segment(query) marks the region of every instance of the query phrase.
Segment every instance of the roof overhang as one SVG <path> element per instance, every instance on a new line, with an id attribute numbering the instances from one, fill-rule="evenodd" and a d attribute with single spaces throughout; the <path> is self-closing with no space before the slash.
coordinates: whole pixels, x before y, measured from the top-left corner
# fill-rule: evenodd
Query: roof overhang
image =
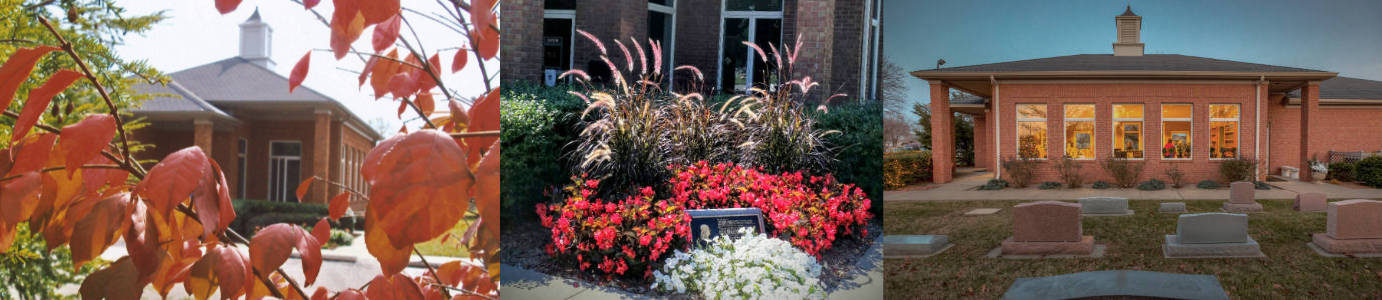
<path id="1" fill-rule="evenodd" d="M 920 70 L 909 73 L 915 77 L 934 82 L 942 82 L 968 93 L 987 98 L 991 97 L 993 81 L 1013 80 L 1149 80 L 1180 81 L 1229 80 L 1233 81 L 1246 80 L 1254 81 L 1261 80 L 1269 81 L 1269 91 L 1282 92 L 1294 90 L 1311 81 L 1321 81 L 1337 76 L 1336 72 L 1232 72 L 1210 71 L 1032 71 L 982 72 L 928 70 Z"/>

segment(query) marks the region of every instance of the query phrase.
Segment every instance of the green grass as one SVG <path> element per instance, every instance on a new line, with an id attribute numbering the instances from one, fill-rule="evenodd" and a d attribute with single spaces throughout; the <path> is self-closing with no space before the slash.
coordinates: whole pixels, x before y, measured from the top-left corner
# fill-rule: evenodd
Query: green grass
<path id="1" fill-rule="evenodd" d="M 1156 214 L 1159 201 L 1130 201 L 1130 208 L 1137 212 L 1132 216 L 1083 218 L 1083 233 L 1094 237 L 1096 244 L 1107 245 L 1105 257 L 1093 259 L 1010 260 L 984 257 L 988 251 L 999 246 L 1000 242 L 1011 235 L 1011 207 L 1023 201 L 987 201 L 888 203 L 884 218 L 884 230 L 889 234 L 947 234 L 954 247 L 936 256 L 917 259 L 887 259 L 884 265 L 886 295 L 926 299 L 976 298 L 998 299 L 1017 278 L 1046 276 L 1098 270 L 1136 270 L 1191 274 L 1215 275 L 1232 299 L 1382 298 L 1382 258 L 1356 259 L 1320 257 L 1306 246 L 1311 234 L 1325 231 L 1325 213 L 1299 213 L 1291 210 L 1290 201 L 1261 201 L 1266 212 L 1249 214 L 1249 234 L 1260 243 L 1267 259 L 1165 259 L 1162 253 L 1163 235 L 1175 233 L 1176 214 Z M 1223 201 L 1186 201 L 1190 212 L 1217 212 Z M 986 216 L 962 216 L 967 210 L 984 207 L 1003 208 L 1000 213 Z"/>
<path id="2" fill-rule="evenodd" d="M 445 234 L 426 242 L 414 245 L 423 255 L 435 256 L 468 257 L 468 250 L 466 246 L 459 241 L 471 224 L 475 222 L 475 217 L 472 215 L 467 215 Z M 451 234 L 451 237 L 446 237 Z"/>

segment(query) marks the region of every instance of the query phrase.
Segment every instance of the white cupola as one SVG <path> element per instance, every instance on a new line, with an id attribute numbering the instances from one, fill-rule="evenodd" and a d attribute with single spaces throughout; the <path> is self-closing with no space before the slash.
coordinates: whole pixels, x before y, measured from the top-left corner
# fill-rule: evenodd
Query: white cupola
<path id="1" fill-rule="evenodd" d="M 1113 44 L 1114 56 L 1142 56 L 1144 53 L 1144 44 L 1140 42 L 1140 33 L 1142 18 L 1132 12 L 1129 5 L 1123 14 L 1115 17 L 1117 33 L 1117 41 Z"/>
<path id="2" fill-rule="evenodd" d="M 272 69 L 274 64 L 270 57 L 271 53 L 272 29 L 265 23 L 261 19 L 258 8 L 246 21 L 239 25 L 240 29 L 240 54 L 239 56 L 255 64 Z"/>

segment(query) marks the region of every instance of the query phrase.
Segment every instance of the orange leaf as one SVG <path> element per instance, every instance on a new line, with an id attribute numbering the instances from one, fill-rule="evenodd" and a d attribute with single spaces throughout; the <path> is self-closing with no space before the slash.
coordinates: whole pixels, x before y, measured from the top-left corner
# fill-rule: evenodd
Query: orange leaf
<path id="1" fill-rule="evenodd" d="M 49 160 L 50 153 L 54 143 L 58 136 L 50 133 L 43 133 L 39 135 L 40 136 L 28 138 L 16 146 L 18 149 L 13 158 L 15 162 L 5 176 L 41 170 Z"/>
<path id="2" fill-rule="evenodd" d="M 475 28 L 484 29 L 484 31 L 493 31 L 488 29 L 495 21 L 493 10 L 496 0 L 473 0 L 469 9 L 470 19 L 471 23 L 474 24 Z"/>
<path id="3" fill-rule="evenodd" d="M 289 92 L 292 93 L 296 87 L 300 86 L 302 82 L 307 74 L 310 67 L 310 61 L 311 51 L 306 52 L 295 65 L 290 74 L 289 79 Z"/>
<path id="4" fill-rule="evenodd" d="M 408 106 L 409 100 L 405 98 L 406 99 L 400 99 L 399 107 L 397 110 L 397 114 L 398 118 L 402 119 L 401 115 L 405 112 Z"/>
<path id="5" fill-rule="evenodd" d="M 215 3 L 216 8 L 222 15 L 227 14 L 234 11 L 243 0 L 216 0 Z"/>
<path id="6" fill-rule="evenodd" d="M 47 110 L 52 98 L 63 91 L 78 79 L 82 78 L 82 73 L 64 69 L 59 71 L 48 79 L 43 85 L 30 91 L 28 98 L 24 106 L 15 123 L 14 131 L 10 131 L 12 135 L 11 142 L 21 140 L 35 124 L 43 113 Z"/>
<path id="7" fill-rule="evenodd" d="M 322 218 L 314 225 L 310 235 L 318 241 L 324 243 L 329 240 L 330 234 L 330 225 L 326 218 Z"/>
<path id="8" fill-rule="evenodd" d="M 398 72 L 389 79 L 388 88 L 390 93 L 392 93 L 395 98 L 404 98 L 416 91 L 415 77 L 414 79 L 409 72 Z M 378 76 L 382 74 L 376 73 L 375 76 Z"/>
<path id="9" fill-rule="evenodd" d="M 245 293 L 253 279 L 253 273 L 244 254 L 234 247 L 226 246 L 217 243 L 213 243 L 208 246 L 208 253 L 191 266 L 188 272 L 188 279 L 183 285 L 188 294 L 194 295 L 199 299 L 205 299 L 219 287 L 222 295 L 222 299 L 232 299 Z"/>
<path id="10" fill-rule="evenodd" d="M 143 288 L 147 283 L 140 280 L 134 264 L 129 257 L 119 259 L 105 268 L 91 274 L 83 280 L 79 292 L 84 299 L 110 299 L 114 300 L 125 299 L 140 299 Z"/>
<path id="11" fill-rule="evenodd" d="M 329 203 L 329 218 L 334 221 L 342 217 L 349 207 L 350 192 L 343 192 L 332 198 Z"/>
<path id="12" fill-rule="evenodd" d="M 452 228 L 459 221 L 467 207 L 456 200 L 457 196 L 470 194 L 472 176 L 464 163 L 465 153 L 446 133 L 428 129 L 404 135 L 396 135 L 382 143 L 368 154 L 361 173 L 370 184 L 370 200 L 367 215 L 379 215 L 377 228 L 384 230 L 390 241 L 396 248 L 430 240 Z"/>
<path id="13" fill-rule="evenodd" d="M 440 279 L 442 284 L 453 287 L 460 283 L 464 273 L 463 268 L 469 266 L 462 266 L 460 259 L 442 264 L 441 266 L 436 269 L 437 274 Z"/>
<path id="14" fill-rule="evenodd" d="M 390 275 L 379 274 L 370 283 L 365 296 L 370 299 L 386 299 L 409 300 L 414 299 L 419 300 L 424 299 L 421 289 L 413 280 L 402 274 L 396 273 Z"/>
<path id="15" fill-rule="evenodd" d="M 469 52 L 465 49 L 459 49 L 456 53 L 453 58 L 453 63 L 451 69 L 453 73 L 457 72 L 463 69 L 467 63 Z"/>
<path id="16" fill-rule="evenodd" d="M 338 300 L 366 300 L 365 296 L 357 290 L 351 289 L 349 290 L 343 291 L 338 294 L 335 299 Z"/>
<path id="17" fill-rule="evenodd" d="M 316 291 L 314 291 L 310 298 L 312 300 L 329 300 L 329 291 L 324 287 L 319 286 Z"/>
<path id="18" fill-rule="evenodd" d="M 361 71 L 358 77 L 358 87 L 362 87 L 365 81 L 369 78 L 374 66 L 375 66 L 380 59 L 376 56 L 370 56 L 367 62 Z"/>
<path id="19" fill-rule="evenodd" d="M 377 24 L 386 21 L 391 17 L 399 15 L 401 7 L 400 0 L 362 0 L 358 2 L 360 12 L 364 15 L 365 24 Z"/>
<path id="20" fill-rule="evenodd" d="M 469 119 L 465 109 L 461 109 L 459 101 L 452 100 L 448 100 L 448 106 L 451 118 L 450 119 L 452 127 L 449 129 L 453 132 L 459 132 L 463 131 L 468 127 Z"/>
<path id="21" fill-rule="evenodd" d="M 64 127 L 60 135 L 59 147 L 65 154 L 66 168 L 70 176 L 76 174 L 73 172 L 85 162 L 89 161 L 100 153 L 116 134 L 117 126 L 115 119 L 110 114 L 97 114 L 88 116 L 78 123 L 70 125 Z"/>
<path id="22" fill-rule="evenodd" d="M 213 169 L 208 158 L 198 146 L 189 146 L 167 156 L 160 162 L 150 169 L 144 180 L 136 186 L 135 193 L 139 196 L 146 199 L 154 211 L 166 218 L 177 204 L 183 201 L 197 189 L 211 184 L 208 180 L 211 176 Z"/>
<path id="23" fill-rule="evenodd" d="M 87 197 L 97 197 L 100 188 L 104 186 L 108 187 L 107 191 L 118 188 L 124 187 L 126 180 L 129 176 L 129 172 L 122 169 L 94 168 L 90 168 L 82 170 L 83 178 L 83 190 L 82 194 Z M 95 156 L 86 164 L 114 164 L 111 160 L 103 156 Z"/>
<path id="24" fill-rule="evenodd" d="M 435 109 L 435 105 L 433 97 L 431 93 L 427 92 L 423 92 L 417 94 L 414 101 L 423 114 L 429 116 L 433 113 Z"/>
<path id="25" fill-rule="evenodd" d="M 381 98 L 389 92 L 389 82 L 400 67 L 399 63 L 394 60 L 397 59 L 397 49 L 393 49 L 386 57 L 393 59 L 378 59 L 371 69 L 372 74 L 370 79 L 370 83 L 373 89 L 375 95 L 375 99 Z"/>
<path id="26" fill-rule="evenodd" d="M 76 222 L 69 244 L 71 251 L 73 266 L 79 267 L 84 263 L 97 256 L 118 239 L 118 235 L 124 231 L 129 224 L 127 205 L 129 201 L 129 193 L 120 193 L 98 201 L 86 215 Z"/>
<path id="27" fill-rule="evenodd" d="M 492 59 L 497 55 L 499 47 L 499 35 L 498 33 L 488 29 L 473 28 L 470 32 L 472 39 L 472 44 L 478 51 L 478 59 L 483 60 Z"/>
<path id="28" fill-rule="evenodd" d="M 400 272 L 407 266 L 413 247 L 412 243 L 402 247 L 396 247 L 390 242 L 389 238 L 382 228 L 379 227 L 378 214 L 370 213 L 367 212 L 365 218 L 365 239 L 367 250 L 379 263 L 382 273 L 387 274 L 392 274 Z"/>
<path id="29" fill-rule="evenodd" d="M 8 109 L 19 86 L 27 79 L 38 60 L 47 54 L 52 51 L 59 50 L 59 48 L 50 46 L 40 46 L 33 48 L 21 48 L 14 51 L 4 65 L 0 65 L 0 110 Z"/>
<path id="30" fill-rule="evenodd" d="M 193 192 L 193 204 L 198 213 L 198 220 L 203 226 L 203 234 L 207 236 L 216 236 L 230 224 L 236 216 L 229 194 L 229 188 L 224 175 L 218 164 L 214 161 L 210 161 L 213 172 L 207 175 L 206 182 L 215 182 L 214 187 L 210 184 L 202 184 Z"/>
<path id="31" fill-rule="evenodd" d="M 334 0 L 334 9 L 331 24 L 332 32 L 330 38 L 330 45 L 337 60 L 342 59 L 350 49 L 351 43 L 358 39 L 365 25 L 365 21 L 359 10 L 357 0 Z"/>
<path id="32" fill-rule="evenodd" d="M 401 26 L 401 15 L 395 15 L 380 23 L 374 27 L 372 42 L 374 50 L 378 52 L 388 48 L 393 45 L 399 36 Z"/>
<path id="33" fill-rule="evenodd" d="M 39 172 L 35 171 L 21 173 L 21 177 L 2 182 L 0 182 L 0 223 L 13 225 L 28 219 L 40 202 L 37 196 L 40 191 L 41 178 Z"/>
<path id="34" fill-rule="evenodd" d="M 475 172 L 476 183 L 473 189 L 475 205 L 480 214 L 480 225 L 482 229 L 488 229 L 493 234 L 498 235 L 500 227 L 500 167 L 500 143 L 493 143 L 491 148 L 479 162 Z"/>
<path id="35" fill-rule="evenodd" d="M 250 242 L 250 260 L 255 270 L 275 270 L 285 262 L 291 253 L 292 248 L 296 248 L 302 254 L 302 264 L 305 277 L 305 285 L 312 285 L 321 267 L 321 243 L 314 237 L 308 234 L 301 228 L 291 224 L 279 223 L 268 226 L 256 233 Z"/>
<path id="36" fill-rule="evenodd" d="M 470 123 L 467 128 L 467 131 L 472 132 L 498 130 L 500 129 L 499 115 L 500 111 L 500 100 L 498 87 L 482 96 L 470 107 L 468 112 Z M 478 161 L 483 151 L 489 148 L 491 144 L 498 140 L 498 136 L 479 137 L 467 138 L 468 151 L 469 155 L 467 166 L 472 165 Z"/>
<path id="37" fill-rule="evenodd" d="M 413 81 L 413 92 L 427 92 L 436 87 L 436 82 L 432 76 L 432 74 L 441 74 L 439 56 L 436 54 L 428 58 L 426 66 L 419 61 L 409 60 L 418 66 L 428 68 L 430 71 L 419 68 L 414 68 L 409 72 L 410 76 Z"/>
<path id="38" fill-rule="evenodd" d="M 298 186 L 295 193 L 300 202 L 303 200 L 310 186 L 314 181 L 316 177 L 314 176 L 306 179 L 301 182 Z"/>

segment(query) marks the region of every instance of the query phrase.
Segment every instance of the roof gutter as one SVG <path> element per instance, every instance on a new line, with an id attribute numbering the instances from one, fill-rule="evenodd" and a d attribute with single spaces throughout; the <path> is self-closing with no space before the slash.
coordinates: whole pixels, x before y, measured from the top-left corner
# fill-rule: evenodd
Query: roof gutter
<path id="1" fill-rule="evenodd" d="M 1269 73 L 1253 72 L 1197 71 L 1158 71 L 1136 70 L 1070 71 L 1009 71 L 987 72 L 956 71 L 919 70 L 909 73 L 915 77 L 928 80 L 978 80 L 991 79 L 995 77 L 1003 77 L 1011 79 L 1022 78 L 1037 78 L 1041 79 L 1058 78 L 1151 78 L 1202 79 L 1210 78 L 1223 79 L 1262 79 L 1266 78 L 1282 80 L 1321 80 L 1336 77 L 1338 73 L 1334 72 L 1273 72 Z"/>

